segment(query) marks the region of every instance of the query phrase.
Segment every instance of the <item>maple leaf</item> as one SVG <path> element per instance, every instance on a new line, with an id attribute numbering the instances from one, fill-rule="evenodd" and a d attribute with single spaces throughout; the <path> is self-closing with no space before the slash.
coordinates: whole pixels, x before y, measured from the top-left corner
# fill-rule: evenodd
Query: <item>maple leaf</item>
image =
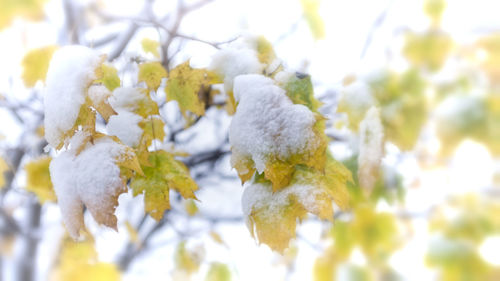
<path id="1" fill-rule="evenodd" d="M 143 63 L 139 65 L 138 82 L 145 82 L 148 88 L 148 89 L 156 91 L 161 84 L 162 79 L 167 77 L 167 72 L 163 66 L 158 62 L 146 62 L 148 63 Z"/>
<path id="2" fill-rule="evenodd" d="M 67 236 L 64 237 L 60 247 L 59 256 L 56 264 L 51 273 L 50 280 L 59 281 L 65 281 L 69 280 L 80 281 L 85 281 L 89 280 L 98 281 L 116 281 L 120 280 L 120 272 L 116 265 L 109 263 L 99 262 L 97 253 L 94 244 L 95 244 L 94 239 L 87 234 L 86 240 L 77 242 Z"/>
<path id="3" fill-rule="evenodd" d="M 32 50 L 25 55 L 22 62 L 23 68 L 22 78 L 24 83 L 26 87 L 34 87 L 37 81 L 45 81 L 50 61 L 54 52 L 57 48 L 57 46 L 48 46 L 46 47 L 40 48 Z"/>
<path id="4" fill-rule="evenodd" d="M 239 102 L 237 109 L 230 126 L 229 138 L 232 148 L 231 163 L 237 170 L 240 178 L 243 182 L 249 179 L 255 170 L 266 175 L 264 176 L 273 183 L 273 190 L 276 191 L 288 185 L 296 165 L 303 164 L 323 171 L 326 158 L 327 139 L 324 133 L 324 119 L 321 115 L 313 113 L 305 106 L 301 104 L 294 104 L 286 94 L 285 90 L 275 85 L 273 80 L 263 76 L 254 74 L 236 76 L 234 89 Z"/>
<path id="5" fill-rule="evenodd" d="M 260 243 L 265 243 L 272 249 L 282 253 L 288 246 L 291 239 L 295 237 L 296 223 L 306 217 L 307 213 L 312 213 L 322 219 L 333 220 L 332 200 L 342 208 L 347 207 L 348 197 L 346 183 L 351 180 L 351 175 L 347 169 L 329 156 L 324 174 L 306 166 L 301 165 L 296 168 L 289 185 L 278 191 L 273 191 L 270 182 L 266 181 L 263 176 L 256 176 L 252 184 L 246 187 L 242 199 L 247 225 L 252 235 L 257 238 Z"/>
<path id="6" fill-rule="evenodd" d="M 174 68 L 170 73 L 165 90 L 168 101 L 177 101 L 180 109 L 184 116 L 186 116 L 186 112 L 189 111 L 199 116 L 204 115 L 205 111 L 205 107 L 208 101 L 210 92 L 209 89 L 210 85 L 221 82 L 215 73 L 205 69 L 195 69 L 190 67 L 190 63 L 189 60 Z"/>
<path id="7" fill-rule="evenodd" d="M 306 106 L 313 112 L 318 113 L 318 109 L 322 104 L 314 96 L 314 92 L 312 83 L 310 75 L 296 72 L 298 73 L 292 74 L 288 74 L 289 76 L 285 83 L 282 83 L 282 86 L 286 91 L 287 96 L 291 99 L 294 104 L 301 104 Z"/>
<path id="8" fill-rule="evenodd" d="M 204 258 L 204 249 L 200 247 L 188 248 L 186 246 L 186 241 L 180 241 L 175 250 L 174 256 L 174 260 L 175 264 L 177 270 L 180 270 L 187 273 L 188 275 L 197 271 L 199 268 L 203 258 Z"/>
<path id="9" fill-rule="evenodd" d="M 118 77 L 118 73 L 116 68 L 112 66 L 105 63 L 102 63 L 96 70 L 96 75 L 97 79 L 93 82 L 96 83 L 101 83 L 110 91 L 112 91 L 120 86 L 121 82 L 120 78 Z"/>
<path id="10" fill-rule="evenodd" d="M 101 65 L 104 58 L 95 51 L 89 48 L 82 46 L 66 46 L 57 50 L 52 57 L 47 74 L 47 86 L 44 97 L 44 117 L 45 137 L 51 146 L 57 149 L 62 148 L 66 141 L 73 136 L 79 127 L 83 126 L 84 130 L 91 133 L 95 131 L 95 112 L 91 109 L 92 102 L 88 95 L 88 89 L 92 84 L 96 78 L 96 70 Z"/>
<path id="11" fill-rule="evenodd" d="M 29 162 L 25 165 L 26 177 L 26 189 L 29 191 L 34 193 L 42 204 L 48 201 L 55 201 L 56 198 L 50 176 L 49 166 L 52 158 L 48 156 L 44 156 Z"/>
<path id="12" fill-rule="evenodd" d="M 158 41 L 147 38 L 144 38 L 141 42 L 142 49 L 147 53 L 151 53 L 154 57 L 159 58 L 160 58 L 160 54 L 158 50 L 160 45 Z"/>
<path id="13" fill-rule="evenodd" d="M 175 159 L 173 155 L 163 150 L 149 153 L 149 162 L 152 166 L 143 166 L 144 176 L 137 176 L 132 179 L 130 186 L 132 188 L 134 196 L 144 193 L 145 211 L 151 215 L 154 219 L 159 220 L 163 217 L 164 211 L 170 208 L 169 193 L 170 189 L 174 189 L 180 193 L 185 198 L 191 198 L 196 199 L 194 193 L 198 188 L 196 182 L 190 177 L 188 168 L 181 162 Z"/>
<path id="14" fill-rule="evenodd" d="M 453 43 L 450 36 L 440 31 L 432 30 L 422 34 L 412 33 L 407 33 L 406 44 L 403 53 L 408 60 L 413 64 L 420 67 L 434 71 L 439 70 L 447 59 L 449 54 L 453 47 Z"/>
<path id="15" fill-rule="evenodd" d="M 126 176 L 122 176 L 122 169 L 134 170 L 137 174 L 142 174 L 138 161 L 132 149 L 120 143 L 118 139 L 103 135 L 95 135 L 93 143 L 86 141 L 85 132 L 80 132 L 71 139 L 72 149 L 62 153 L 50 163 L 50 173 L 65 225 L 72 237 L 78 238 L 80 230 L 84 227 L 83 220 L 83 206 L 85 205 L 96 221 L 109 227 L 116 229 L 116 218 L 114 214 L 115 209 L 118 204 L 118 196 L 126 191 Z"/>

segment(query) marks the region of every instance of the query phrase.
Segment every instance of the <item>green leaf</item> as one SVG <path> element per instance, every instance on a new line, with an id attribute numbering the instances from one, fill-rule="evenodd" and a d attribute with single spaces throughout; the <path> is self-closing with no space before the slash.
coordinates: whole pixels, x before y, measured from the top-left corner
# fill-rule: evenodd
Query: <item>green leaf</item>
<path id="1" fill-rule="evenodd" d="M 284 86 L 287 96 L 291 99 L 294 104 L 301 104 L 307 106 L 312 112 L 318 113 L 318 108 L 322 105 L 314 96 L 314 92 L 312 83 L 310 75 L 297 73 L 291 76 L 287 83 Z"/>

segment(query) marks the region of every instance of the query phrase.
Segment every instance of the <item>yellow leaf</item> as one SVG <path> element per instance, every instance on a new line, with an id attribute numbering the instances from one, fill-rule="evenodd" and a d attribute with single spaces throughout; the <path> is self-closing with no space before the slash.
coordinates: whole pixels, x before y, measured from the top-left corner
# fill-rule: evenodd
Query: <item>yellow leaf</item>
<path id="1" fill-rule="evenodd" d="M 167 73 L 164 67 L 158 62 L 150 62 L 146 63 L 139 64 L 139 68 L 138 81 L 141 82 L 145 82 L 149 90 L 153 90 L 155 91 L 160 87 L 162 79 L 167 77 Z"/>
<path id="2" fill-rule="evenodd" d="M 56 266 L 52 270 L 50 280 L 59 281 L 85 281 L 89 280 L 96 281 L 116 281 L 120 280 L 120 271 L 114 264 L 101 262 L 98 261 L 97 253 L 94 247 L 94 241 L 92 237 L 87 237 L 87 239 L 81 242 L 76 242 L 68 236 L 65 236 L 60 247 L 59 257 L 58 257 Z"/>
<path id="3" fill-rule="evenodd" d="M 199 116 L 204 115 L 205 111 L 205 107 L 209 100 L 210 96 L 210 85 L 220 82 L 216 74 L 205 69 L 195 69 L 190 67 L 189 61 L 179 65 L 171 71 L 165 90 L 168 101 L 177 101 L 180 109 L 184 116 L 186 116 L 186 110 Z"/>
<path id="4" fill-rule="evenodd" d="M 199 268 L 204 254 L 202 249 L 198 248 L 190 249 L 186 248 L 186 242 L 182 240 L 177 246 L 174 255 L 174 259 L 176 268 L 188 273 L 189 274 L 196 272 Z"/>
<path id="5" fill-rule="evenodd" d="M 304 14 L 304 16 L 308 24 L 312 34 L 315 40 L 324 38 L 325 34 L 325 26 L 322 18 L 319 13 L 320 4 L 320 0 L 301 0 L 302 7 Z"/>
<path id="6" fill-rule="evenodd" d="M 145 209 L 151 216 L 157 220 L 161 219 L 165 210 L 170 209 L 169 192 L 171 188 L 175 189 L 185 198 L 191 198 L 195 199 L 194 191 L 198 189 L 195 181 L 190 177 L 188 168 L 181 162 L 174 159 L 173 155 L 165 151 L 161 150 L 159 151 L 151 152 L 149 156 L 149 161 L 152 165 L 151 167 L 143 166 L 144 175 L 133 178 L 130 185 L 133 191 L 134 196 L 144 193 Z"/>
<path id="7" fill-rule="evenodd" d="M 216 262 L 211 264 L 206 276 L 205 281 L 230 281 L 231 279 L 231 273 L 227 265 L 222 263 Z"/>
<path id="8" fill-rule="evenodd" d="M 157 117 L 150 116 L 149 118 L 145 119 L 138 124 L 143 130 L 143 134 L 141 142 L 146 148 L 150 146 L 154 140 L 164 141 L 165 135 L 164 127 L 165 125 L 161 118 Z"/>
<path id="9" fill-rule="evenodd" d="M 440 23 L 442 16 L 443 13 L 446 8 L 447 2 L 446 4 L 446 0 L 425 0 L 424 5 L 424 11 L 431 20 L 434 26 L 438 26 Z"/>
<path id="10" fill-rule="evenodd" d="M 42 19 L 43 14 L 43 7 L 45 0 L 22 0 L 24 1 L 16 0 L 2 0 L 1 4 L 0 15 L 0 29 L 1 29 L 8 25 L 14 18 L 19 17 L 25 17 L 31 19 L 38 20 Z"/>
<path id="11" fill-rule="evenodd" d="M 96 72 L 97 80 L 94 82 L 101 83 L 110 91 L 112 91 L 117 88 L 121 85 L 121 81 L 119 77 L 118 76 L 118 72 L 116 68 L 112 66 L 105 63 L 104 62 L 101 66 L 96 69 Z"/>
<path id="12" fill-rule="evenodd" d="M 141 42 L 142 48 L 146 53 L 150 53 L 156 57 L 156 58 L 160 58 L 160 55 L 158 50 L 160 45 L 158 41 L 146 38 L 144 38 Z"/>
<path id="13" fill-rule="evenodd" d="M 403 53 L 408 60 L 414 65 L 435 71 L 440 69 L 448 57 L 453 46 L 453 43 L 450 36 L 442 32 L 434 30 L 432 30 L 422 34 L 410 33 L 407 35 L 406 42 Z"/>
<path id="14" fill-rule="evenodd" d="M 256 40 L 256 50 L 258 54 L 259 61 L 262 63 L 269 65 L 276 59 L 276 55 L 273 48 L 272 44 L 263 36 L 259 36 Z"/>
<path id="15" fill-rule="evenodd" d="M 31 161 L 25 165 L 26 175 L 26 182 L 27 180 L 26 189 L 29 191 L 34 193 L 37 197 L 41 204 L 45 203 L 47 201 L 56 201 L 56 198 L 53 187 L 50 177 L 49 165 L 52 159 L 52 158 L 48 156 L 44 156 L 37 159 Z"/>
<path id="16" fill-rule="evenodd" d="M 315 169 L 319 171 L 323 171 L 326 163 L 326 150 L 328 141 L 324 133 L 324 118 L 317 114 L 317 121 L 313 127 L 313 131 L 315 135 L 314 139 L 317 141 L 317 146 L 313 149 L 306 150 L 301 153 L 291 155 L 285 160 L 278 159 L 274 156 L 269 156 L 264 172 L 265 178 L 271 181 L 273 185 L 273 191 L 279 190 L 289 184 L 296 166 L 302 164 Z"/>
<path id="17" fill-rule="evenodd" d="M 136 229 L 131 225 L 129 221 L 126 221 L 125 224 L 126 229 L 129 236 L 130 241 L 136 245 L 136 246 L 140 246 L 141 244 L 141 242 L 139 238 L 139 235 Z"/>
<path id="18" fill-rule="evenodd" d="M 220 235 L 220 234 L 214 231 L 211 231 L 210 234 L 211 238 L 217 243 L 222 245 L 226 245 L 226 244 Z"/>
<path id="19" fill-rule="evenodd" d="M 26 87 L 34 87 L 37 81 L 44 81 L 47 73 L 50 61 L 54 52 L 58 48 L 55 46 L 48 46 L 41 48 L 32 50 L 25 55 L 22 62 L 23 67 L 23 71 L 22 78 L 24 83 Z"/>
<path id="20" fill-rule="evenodd" d="M 0 189 L 2 189 L 5 185 L 5 174 L 8 170 L 9 172 L 9 166 L 6 161 L 2 158 L 0 156 Z"/>
<path id="21" fill-rule="evenodd" d="M 93 85 L 89 87 L 88 93 L 89 97 L 92 103 L 92 105 L 103 118 L 108 123 L 110 117 L 117 114 L 115 110 L 111 106 L 108 99 L 112 94 L 105 86 L 99 85 Z"/>
<path id="22" fill-rule="evenodd" d="M 184 203 L 184 208 L 187 213 L 189 216 L 193 216 L 197 214 L 199 210 L 194 200 L 192 199 L 186 199 Z"/>
<path id="23" fill-rule="evenodd" d="M 96 114 L 91 107 L 92 103 L 91 99 L 87 96 L 84 104 L 80 108 L 79 113 L 75 122 L 72 128 L 64 133 L 61 137 L 60 141 L 56 148 L 57 150 L 61 149 L 64 145 L 66 140 L 69 140 L 77 131 L 81 127 L 82 131 L 86 132 L 87 137 L 86 141 L 81 142 L 81 147 L 83 148 L 87 142 L 91 140 L 95 133 Z M 77 155 L 80 151 L 78 149 Z"/>

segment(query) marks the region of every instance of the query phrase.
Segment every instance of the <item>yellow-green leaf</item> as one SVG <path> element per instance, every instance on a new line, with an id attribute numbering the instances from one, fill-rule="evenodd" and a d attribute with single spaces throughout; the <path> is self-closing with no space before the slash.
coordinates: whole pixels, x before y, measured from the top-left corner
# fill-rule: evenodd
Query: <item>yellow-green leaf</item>
<path id="1" fill-rule="evenodd" d="M 120 272 L 116 265 L 109 263 L 99 262 L 97 253 L 94 247 L 94 241 L 92 237 L 87 237 L 86 240 L 78 242 L 74 241 L 71 237 L 65 236 L 61 244 L 59 256 L 57 260 L 58 261 L 52 271 L 50 280 L 59 281 L 86 281 L 90 280 L 97 281 L 120 281 Z"/>
<path id="2" fill-rule="evenodd" d="M 156 91 L 161 84 L 162 79 L 167 77 L 167 72 L 163 66 L 158 62 L 150 62 L 146 63 L 139 64 L 139 68 L 138 81 L 141 82 L 145 82 L 148 88 L 148 89 Z"/>
<path id="3" fill-rule="evenodd" d="M 194 191 L 198 189 L 195 181 L 190 177 L 188 168 L 181 162 L 175 159 L 173 155 L 165 151 L 161 150 L 159 151 L 151 152 L 149 156 L 149 161 L 152 167 L 143 166 L 144 176 L 138 176 L 133 178 L 130 185 L 133 191 L 134 196 L 144 193 L 145 209 L 151 216 L 157 220 L 161 219 L 165 210 L 170 209 L 169 192 L 171 188 L 175 189 L 185 198 L 195 198 Z"/>
<path id="4" fill-rule="evenodd" d="M 48 69 L 50 61 L 54 52 L 58 48 L 55 46 L 48 46 L 32 50 L 25 55 L 22 62 L 23 67 L 23 71 L 22 78 L 24 83 L 26 87 L 34 87 L 37 81 L 45 81 L 46 76 Z"/>
<path id="5" fill-rule="evenodd" d="M 121 85 L 121 81 L 118 75 L 118 72 L 116 68 L 110 65 L 103 63 L 100 67 L 96 69 L 96 74 L 97 78 L 96 82 L 102 83 L 109 91 L 112 91 Z"/>
<path id="6" fill-rule="evenodd" d="M 158 50 L 160 45 L 158 41 L 147 38 L 144 38 L 141 42 L 142 48 L 146 53 L 150 53 L 156 57 L 156 58 L 160 58 L 159 50 Z"/>
<path id="7" fill-rule="evenodd" d="M 312 111 L 318 113 L 318 108 L 322 105 L 314 96 L 314 92 L 312 83 L 310 75 L 299 73 L 294 74 L 290 78 L 283 87 L 286 91 L 287 96 L 291 99 L 294 104 L 301 104 L 306 106 Z"/>
<path id="8" fill-rule="evenodd" d="M 302 8 L 304 13 L 304 17 L 308 24 L 310 29 L 313 36 L 316 40 L 324 38 L 325 34 L 325 27 L 324 22 L 322 18 L 319 13 L 320 4 L 320 0 L 301 0 Z"/>
<path id="9" fill-rule="evenodd" d="M 168 101 L 177 101 L 180 109 L 185 117 L 187 110 L 199 116 L 205 114 L 205 107 L 210 97 L 210 85 L 220 82 L 216 74 L 205 69 L 195 69 L 190 67 L 189 61 L 179 65 L 171 71 L 165 90 Z"/>
<path id="10" fill-rule="evenodd" d="M 198 248 L 190 249 L 186 248 L 186 242 L 182 240 L 177 246 L 174 254 L 174 258 L 175 264 L 177 269 L 181 270 L 189 274 L 196 272 L 199 269 L 203 255 L 202 249 Z"/>
<path id="11" fill-rule="evenodd" d="M 1 29 L 8 25 L 14 18 L 19 17 L 25 17 L 31 19 L 38 20 L 42 19 L 43 14 L 43 5 L 46 0 L 2 0 L 1 4 L 0 15 L 0 29 Z"/>
<path id="12" fill-rule="evenodd" d="M 45 156 L 31 161 L 25 165 L 26 175 L 26 189 L 34 193 L 42 204 L 48 201 L 56 201 L 56 197 L 50 177 L 49 165 L 52 158 L 48 156 Z"/>
<path id="13" fill-rule="evenodd" d="M 231 279 L 231 273 L 227 265 L 222 263 L 217 262 L 210 264 L 210 268 L 206 276 L 205 281 L 230 281 Z"/>

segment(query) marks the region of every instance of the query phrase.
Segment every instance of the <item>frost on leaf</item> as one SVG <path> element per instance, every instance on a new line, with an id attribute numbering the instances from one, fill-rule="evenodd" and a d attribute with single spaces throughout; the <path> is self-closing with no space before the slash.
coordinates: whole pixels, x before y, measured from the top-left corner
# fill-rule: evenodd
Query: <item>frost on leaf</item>
<path id="1" fill-rule="evenodd" d="M 25 165 L 26 177 L 26 189 L 29 191 L 34 193 L 42 204 L 48 201 L 55 201 L 56 199 L 53 186 L 51 181 L 50 176 L 49 166 L 52 159 L 51 157 L 46 156 L 31 161 Z"/>
<path id="2" fill-rule="evenodd" d="M 360 140 L 359 139 L 358 174 L 359 183 L 361 187 L 368 191 L 372 190 L 377 180 L 381 160 L 383 156 L 384 134 L 379 111 L 376 107 L 373 107 L 368 110 L 365 117 L 359 126 Z"/>
<path id="3" fill-rule="evenodd" d="M 261 75 L 240 75 L 235 80 L 235 98 L 239 103 L 230 127 L 229 137 L 232 149 L 231 163 L 237 170 L 243 182 L 248 180 L 256 170 L 272 182 L 274 191 L 278 190 L 289 183 L 295 165 L 304 164 L 320 170 L 324 168 L 326 141 L 323 136 L 322 125 L 319 121 L 322 117 L 316 115 L 303 105 L 293 104 L 286 94 L 285 90 L 275 85 L 273 80 Z"/>
<path id="4" fill-rule="evenodd" d="M 167 77 L 167 73 L 164 67 L 158 62 L 146 62 L 148 63 L 143 63 L 139 65 L 138 81 L 141 82 L 145 82 L 148 89 L 156 91 L 161 84 L 162 79 Z"/>
<path id="5" fill-rule="evenodd" d="M 51 146 L 60 149 L 63 145 L 65 140 L 73 135 L 76 128 L 80 125 L 89 124 L 92 128 L 92 114 L 95 121 L 95 115 L 90 108 L 91 102 L 87 95 L 87 91 L 89 87 L 96 78 L 95 70 L 97 69 L 103 58 L 95 51 L 86 47 L 80 46 L 66 46 L 56 51 L 53 56 L 48 69 L 44 101 L 45 116 L 44 123 L 46 139 Z"/>
<path id="6" fill-rule="evenodd" d="M 114 212 L 118 202 L 118 197 L 121 193 L 126 192 L 126 180 L 122 175 L 121 167 L 142 173 L 133 150 L 122 144 L 115 139 L 105 136 L 95 137 L 93 144 L 89 142 L 83 143 L 86 137 L 84 132 L 79 132 L 70 140 L 70 149 L 61 153 L 57 158 L 53 159 L 50 165 L 50 173 L 64 222 L 70 235 L 74 238 L 78 238 L 80 230 L 84 228 L 83 217 L 83 206 L 87 208 L 97 222 L 116 229 L 116 219 Z M 76 150 L 82 150 L 78 155 Z"/>
<path id="7" fill-rule="evenodd" d="M 260 243 L 265 243 L 272 249 L 282 253 L 288 246 L 290 239 L 294 238 L 297 220 L 300 222 L 309 212 L 323 219 L 333 220 L 333 201 L 341 208 L 347 207 L 348 195 L 346 187 L 346 183 L 352 179 L 348 170 L 330 157 L 324 174 L 306 166 L 298 166 L 289 185 L 278 191 L 273 191 L 271 184 L 258 175 L 251 184 L 246 187 L 242 199 L 243 211 L 246 217 L 247 225 L 252 235 L 257 238 Z"/>
<path id="8" fill-rule="evenodd" d="M 190 67 L 190 62 L 188 61 L 179 65 L 170 72 L 165 90 L 168 102 L 174 100 L 178 102 L 179 107 L 183 115 L 186 116 L 186 112 L 188 111 L 199 116 L 204 115 L 205 111 L 205 107 L 209 100 L 210 96 L 210 87 L 211 85 L 219 82 L 216 74 L 205 69 L 195 69 Z"/>
<path id="9" fill-rule="evenodd" d="M 173 155 L 160 149 L 159 151 L 151 152 L 149 156 L 149 161 L 152 165 L 142 167 L 145 176 L 137 176 L 133 178 L 130 184 L 133 191 L 134 196 L 144 193 L 145 209 L 154 219 L 159 220 L 163 217 L 165 210 L 170 209 L 169 193 L 170 189 L 174 189 L 180 193 L 185 198 L 191 198 L 196 199 L 194 193 L 198 188 L 197 184 L 190 176 L 188 168 L 181 162 L 175 159 Z"/>
<path id="10" fill-rule="evenodd" d="M 51 59 L 53 54 L 57 47 L 55 46 L 48 46 L 41 48 L 32 50 L 25 55 L 22 62 L 23 68 L 23 72 L 22 77 L 24 84 L 28 87 L 34 87 L 37 81 L 45 81 L 49 65 Z"/>

